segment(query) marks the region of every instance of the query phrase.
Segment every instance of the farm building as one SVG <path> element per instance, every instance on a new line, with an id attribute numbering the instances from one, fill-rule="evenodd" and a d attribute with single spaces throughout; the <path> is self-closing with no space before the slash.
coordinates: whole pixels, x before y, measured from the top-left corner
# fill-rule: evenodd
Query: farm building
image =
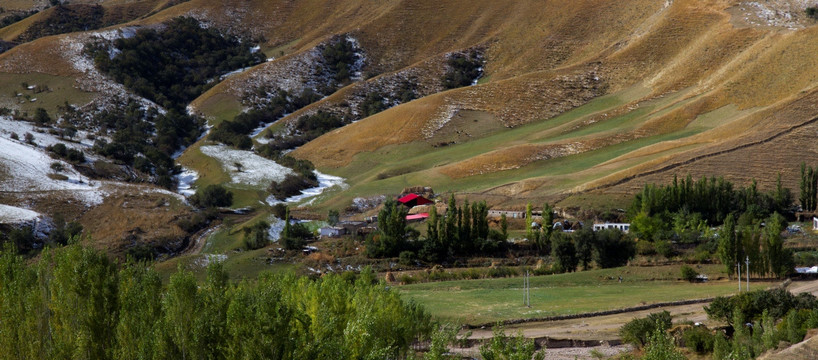
<path id="1" fill-rule="evenodd" d="M 599 224 L 595 224 L 593 225 L 593 229 L 594 231 L 598 231 L 606 229 L 617 229 L 623 232 L 628 232 L 630 227 L 630 223 L 603 223 Z"/>
<path id="2" fill-rule="evenodd" d="M 434 202 L 421 196 L 416 194 L 409 194 L 402 197 L 397 200 L 397 201 L 410 208 L 420 205 L 432 204 Z"/>
<path id="3" fill-rule="evenodd" d="M 339 237 L 346 234 L 347 232 L 345 228 L 336 226 L 327 226 L 319 229 L 320 238 L 321 237 Z"/>
<path id="4" fill-rule="evenodd" d="M 500 210 L 499 210 L 488 210 L 488 216 L 490 217 L 494 217 L 498 218 L 502 216 L 502 215 L 506 215 L 507 218 L 512 219 L 520 219 L 525 218 L 525 212 L 523 211 Z"/>

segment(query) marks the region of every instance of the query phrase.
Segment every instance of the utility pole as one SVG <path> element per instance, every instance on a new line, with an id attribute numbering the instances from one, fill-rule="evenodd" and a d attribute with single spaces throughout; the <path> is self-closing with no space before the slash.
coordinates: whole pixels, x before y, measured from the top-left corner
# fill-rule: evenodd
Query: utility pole
<path id="1" fill-rule="evenodd" d="M 749 273 L 749 262 L 750 264 L 749 256 L 747 256 L 746 259 L 746 265 L 747 281 L 746 290 L 749 291 L 750 278 Z"/>
<path id="2" fill-rule="evenodd" d="M 741 292 L 741 279 L 740 266 L 740 262 L 737 262 L 736 265 L 738 273 L 737 280 L 738 278 L 738 291 Z"/>
<path id="3" fill-rule="evenodd" d="M 524 300 L 524 306 L 526 306 L 530 308 L 530 286 L 529 271 L 527 270 L 524 276 L 524 290 L 523 294 Z"/>

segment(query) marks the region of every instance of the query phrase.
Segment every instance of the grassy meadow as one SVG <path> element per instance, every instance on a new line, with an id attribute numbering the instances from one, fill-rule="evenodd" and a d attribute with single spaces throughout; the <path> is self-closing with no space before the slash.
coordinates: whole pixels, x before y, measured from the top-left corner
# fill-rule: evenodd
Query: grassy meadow
<path id="1" fill-rule="evenodd" d="M 470 324 L 479 324 L 505 320 L 574 314 L 624 308 L 654 303 L 721 296 L 736 293 L 737 283 L 726 280 L 714 280 L 707 283 L 690 283 L 679 279 L 680 265 L 647 267 L 626 267 L 585 271 L 572 273 L 530 277 L 531 309 L 523 306 L 523 277 L 436 282 L 399 286 L 402 296 L 422 304 L 432 315 L 440 319 Z M 697 271 L 707 274 L 712 280 L 724 276 L 720 265 L 702 265 Z M 751 287 L 757 288 L 770 286 L 776 283 L 771 282 L 752 282 Z M 623 276 L 623 282 L 619 283 L 618 276 Z"/>

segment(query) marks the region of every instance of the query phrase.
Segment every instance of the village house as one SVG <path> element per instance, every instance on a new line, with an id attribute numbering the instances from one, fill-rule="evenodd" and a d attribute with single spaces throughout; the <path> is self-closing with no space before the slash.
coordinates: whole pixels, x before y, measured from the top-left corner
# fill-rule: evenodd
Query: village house
<path id="1" fill-rule="evenodd" d="M 629 232 L 630 224 L 628 223 L 600 223 L 598 224 L 594 224 L 593 227 L 593 231 L 598 231 L 606 229 L 617 229 L 623 232 Z"/>

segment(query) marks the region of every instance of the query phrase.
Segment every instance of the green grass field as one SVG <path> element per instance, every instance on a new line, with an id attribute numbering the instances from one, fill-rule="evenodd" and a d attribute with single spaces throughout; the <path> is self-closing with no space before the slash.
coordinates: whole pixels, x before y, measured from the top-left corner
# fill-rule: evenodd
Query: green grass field
<path id="1" fill-rule="evenodd" d="M 611 269 L 593 270 L 574 273 L 532 277 L 530 281 L 531 308 L 523 307 L 523 277 L 426 283 L 400 286 L 399 290 L 404 298 L 420 303 L 434 316 L 443 320 L 472 324 L 488 323 L 503 320 L 561 315 L 616 309 L 661 302 L 703 298 L 732 294 L 736 291 L 736 283 L 724 280 L 700 284 L 693 284 L 679 280 L 679 265 L 648 267 L 626 267 Z M 708 275 L 712 280 L 722 275 L 721 266 L 707 265 L 697 270 Z M 756 288 L 769 286 L 774 283 L 753 283 Z M 620 275 L 624 278 L 622 283 L 617 282 Z"/>

